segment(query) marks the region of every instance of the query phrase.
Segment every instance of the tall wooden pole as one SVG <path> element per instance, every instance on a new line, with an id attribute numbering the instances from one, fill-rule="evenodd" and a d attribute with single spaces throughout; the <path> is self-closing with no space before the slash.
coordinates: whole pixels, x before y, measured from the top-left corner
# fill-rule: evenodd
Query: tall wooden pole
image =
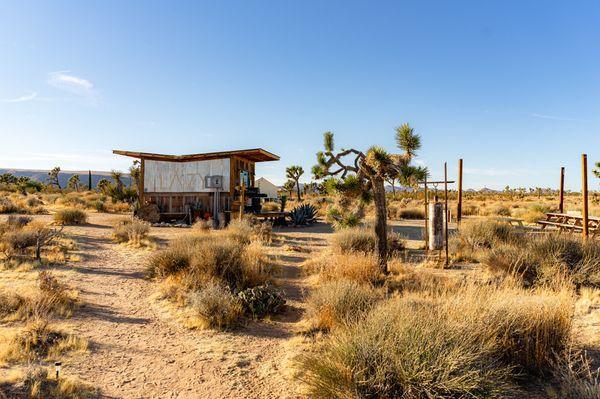
<path id="1" fill-rule="evenodd" d="M 445 215 L 445 253 L 445 265 L 448 266 L 449 262 L 449 258 L 448 235 L 448 190 L 447 167 L 447 161 L 444 164 L 444 195 L 445 207 L 444 211 Z"/>
<path id="2" fill-rule="evenodd" d="M 582 223 L 583 223 L 582 230 L 584 239 L 587 239 L 589 234 L 588 218 L 588 214 L 589 210 L 588 207 L 588 193 L 587 170 L 587 155 L 582 153 L 582 196 L 583 204 L 582 215 L 583 219 Z"/>
<path id="3" fill-rule="evenodd" d="M 560 182 L 559 201 L 559 213 L 564 213 L 564 186 L 565 168 L 561 166 L 560 178 Z"/>
<path id="4" fill-rule="evenodd" d="M 428 226 L 428 193 L 427 180 L 427 176 L 425 176 L 424 186 L 425 206 L 425 242 L 426 252 L 428 252 L 429 245 Z"/>
<path id="5" fill-rule="evenodd" d="M 460 224 L 462 217 L 462 185 L 463 181 L 462 177 L 463 173 L 463 159 L 459 159 L 458 170 L 458 195 L 457 214 L 456 219 L 457 217 L 457 223 Z"/>

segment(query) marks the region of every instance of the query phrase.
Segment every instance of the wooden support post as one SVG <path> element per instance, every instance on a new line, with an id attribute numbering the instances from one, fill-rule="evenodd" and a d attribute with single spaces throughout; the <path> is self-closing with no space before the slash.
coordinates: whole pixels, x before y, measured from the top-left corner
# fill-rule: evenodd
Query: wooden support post
<path id="1" fill-rule="evenodd" d="M 424 230 L 425 240 L 425 244 L 426 252 L 428 252 L 429 245 L 428 226 L 428 193 L 427 180 L 427 176 L 425 177 L 424 186 L 424 191 L 425 213 L 425 226 Z"/>
<path id="2" fill-rule="evenodd" d="M 447 165 L 447 161 L 444 164 L 444 181 L 445 209 L 444 207 L 445 221 L 444 231 L 445 237 L 444 236 L 445 245 L 445 266 L 448 266 L 449 262 L 449 258 L 448 235 L 448 186 Z"/>
<path id="3" fill-rule="evenodd" d="M 582 225 L 583 238 L 587 239 L 589 234 L 588 217 L 588 211 L 589 213 L 588 204 L 588 193 L 587 170 L 587 154 L 582 154 L 582 201 L 583 199 L 582 216 L 583 220 L 582 221 L 583 227 Z"/>
<path id="4" fill-rule="evenodd" d="M 564 213 L 564 186 L 565 168 L 561 166 L 560 179 L 559 200 L 559 213 Z"/>
<path id="5" fill-rule="evenodd" d="M 140 207 L 145 205 L 144 198 L 144 178 L 145 164 L 145 160 L 142 158 L 140 161 L 140 174 L 139 178 L 138 197 L 139 205 Z"/>
<path id="6" fill-rule="evenodd" d="M 462 192 L 463 186 L 462 188 L 463 178 L 463 159 L 459 159 L 458 170 L 458 194 L 457 213 L 456 217 L 457 219 L 457 223 L 460 225 L 462 217 Z"/>
<path id="7" fill-rule="evenodd" d="M 241 182 L 240 195 L 240 205 L 239 216 L 239 220 L 242 220 L 243 218 L 244 211 L 245 205 L 245 182 Z"/>

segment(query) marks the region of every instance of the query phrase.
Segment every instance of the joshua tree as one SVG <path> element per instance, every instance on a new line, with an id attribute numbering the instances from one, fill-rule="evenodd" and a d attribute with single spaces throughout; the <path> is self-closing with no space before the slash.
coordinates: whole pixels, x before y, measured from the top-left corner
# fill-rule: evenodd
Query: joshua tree
<path id="1" fill-rule="evenodd" d="M 600 179 L 600 162 L 596 162 L 595 165 L 595 169 L 593 170 L 593 174 L 598 178 Z"/>
<path id="2" fill-rule="evenodd" d="M 290 197 L 291 197 L 296 186 L 296 182 L 295 181 L 290 179 L 285 182 L 283 186 L 283 189 L 288 192 Z"/>
<path id="3" fill-rule="evenodd" d="M 286 168 L 286 177 L 294 181 L 296 186 L 297 194 L 298 201 L 301 201 L 301 198 L 299 182 L 300 177 L 304 174 L 304 171 L 302 167 L 298 165 L 293 165 L 291 166 Z M 290 194 L 291 196 L 291 191 Z"/>
<path id="4" fill-rule="evenodd" d="M 138 160 L 134 160 L 132 166 L 131 165 L 129 169 L 131 180 L 131 184 L 138 188 L 140 187 L 141 170 L 140 161 Z"/>
<path id="5" fill-rule="evenodd" d="M 426 178 L 428 173 L 427 168 L 412 166 L 411 162 L 421 147 L 421 138 L 407 122 L 396 129 L 396 142 L 399 149 L 403 150 L 403 154 L 392 156 L 395 164 L 398 165 L 398 174 L 392 176 L 392 187 L 397 178 L 402 186 L 415 187 L 418 183 Z"/>
<path id="6" fill-rule="evenodd" d="M 370 148 L 364 153 L 355 149 L 343 149 L 338 152 L 334 152 L 334 146 L 333 133 L 327 131 L 324 135 L 324 152 L 317 152 L 317 163 L 312 170 L 315 178 L 322 179 L 329 176 L 334 177 L 339 176 L 340 180 L 335 184 L 339 192 L 348 197 L 361 198 L 365 200 L 372 196 L 375 204 L 376 216 L 375 230 L 378 262 L 382 272 L 387 273 L 388 244 L 387 239 L 387 210 L 385 186 L 385 180 L 391 176 L 400 174 L 402 166 L 393 162 L 393 158 L 384 149 L 374 146 Z"/>
<path id="7" fill-rule="evenodd" d="M 100 179 L 97 185 L 97 189 L 103 193 L 103 194 L 107 194 L 111 187 L 111 185 L 110 181 L 104 178 L 103 178 L 101 179 Z"/>
<path id="8" fill-rule="evenodd" d="M 79 191 L 80 185 L 80 176 L 77 174 L 73 174 L 69 179 L 67 185 L 67 187 L 71 189 L 76 189 L 74 190 Z"/>
<path id="9" fill-rule="evenodd" d="M 113 180 L 116 186 L 117 191 L 119 191 L 119 192 L 123 190 L 124 185 L 122 181 L 123 174 L 121 171 L 113 170 L 110 173 L 111 177 Z"/>
<path id="10" fill-rule="evenodd" d="M 52 169 L 48 174 L 47 179 L 49 185 L 54 185 L 60 190 L 62 189 L 60 183 L 59 179 L 59 175 L 61 170 L 58 166 Z"/>

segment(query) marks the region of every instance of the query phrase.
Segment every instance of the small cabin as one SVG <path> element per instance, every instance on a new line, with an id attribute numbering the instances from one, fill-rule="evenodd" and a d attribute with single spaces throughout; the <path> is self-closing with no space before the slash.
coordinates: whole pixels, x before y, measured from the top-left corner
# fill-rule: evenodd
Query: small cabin
<path id="1" fill-rule="evenodd" d="M 277 161 L 280 157 L 263 149 L 252 149 L 205 153 L 186 155 L 171 155 L 115 150 L 114 154 L 140 159 L 140 175 L 139 200 L 140 206 L 155 204 L 160 214 L 160 219 L 165 221 L 186 219 L 191 222 L 198 218 L 207 218 L 209 214 L 216 219 L 220 213 L 227 218 L 231 212 L 239 212 L 242 199 L 245 212 L 255 210 L 256 206 L 260 212 L 260 193 L 255 184 L 255 163 L 260 162 Z"/>

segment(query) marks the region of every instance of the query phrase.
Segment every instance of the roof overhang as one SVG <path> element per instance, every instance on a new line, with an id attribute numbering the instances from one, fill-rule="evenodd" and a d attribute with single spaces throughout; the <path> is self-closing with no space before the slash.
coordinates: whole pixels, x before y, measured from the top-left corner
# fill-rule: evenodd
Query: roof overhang
<path id="1" fill-rule="evenodd" d="M 228 151 L 184 155 L 171 155 L 151 153 L 138 152 L 119 150 L 113 150 L 114 154 L 141 159 L 155 160 L 171 162 L 184 162 L 206 160 L 239 157 L 254 162 L 259 162 L 276 161 L 280 159 L 277 155 L 271 153 L 261 148 L 252 149 Z"/>

